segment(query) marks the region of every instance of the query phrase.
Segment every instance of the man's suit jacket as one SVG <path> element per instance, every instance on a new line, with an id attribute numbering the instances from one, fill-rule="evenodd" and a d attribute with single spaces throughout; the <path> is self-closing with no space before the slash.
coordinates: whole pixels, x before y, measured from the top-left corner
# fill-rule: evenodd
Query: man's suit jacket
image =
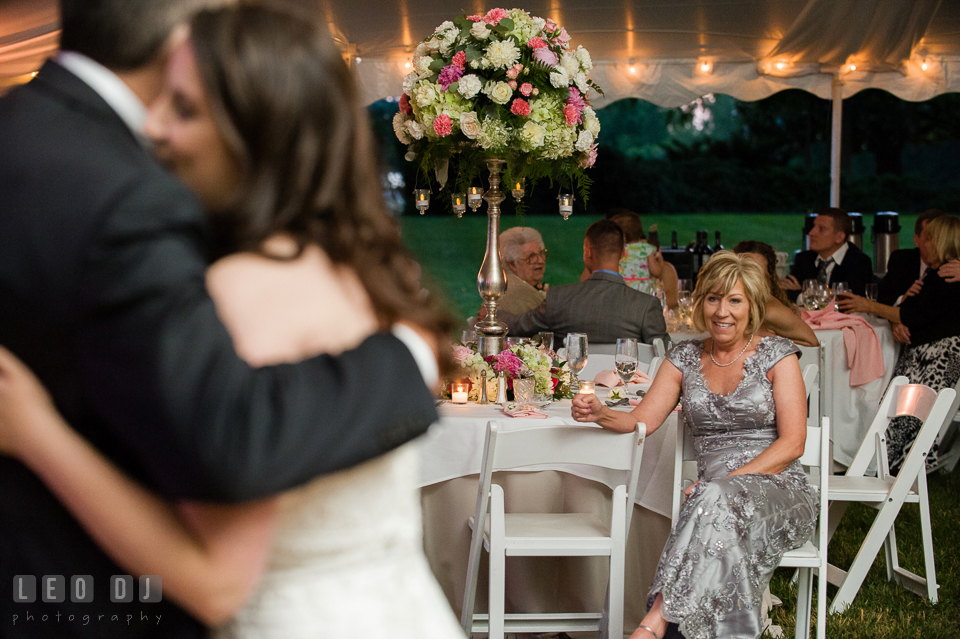
<path id="1" fill-rule="evenodd" d="M 382 453 L 420 434 L 436 417 L 433 400 L 408 349 L 393 336 L 377 335 L 340 357 L 319 356 L 300 364 L 253 369 L 239 359 L 204 287 L 207 245 L 205 219 L 194 197 L 150 157 L 116 113 L 91 88 L 55 62 L 47 62 L 33 81 L 0 99 L 0 340 L 36 371 L 70 424 L 124 469 L 168 497 L 241 501 L 271 494 Z M 22 464 L 0 456 L 0 636 L 199 637 L 205 633 L 199 624 L 169 602 L 145 605 L 109 603 L 108 576 L 128 573 L 108 559 L 43 485 Z M 13 575 L 65 575 L 93 575 L 94 603 L 13 603 Z M 126 624 L 95 620 L 98 614 L 138 617 L 141 607 L 152 621 Z M 371 394 L 368 383 L 374 373 L 392 381 Z M 40 616 L 60 613 L 64 619 L 41 626 Z M 28 609 L 36 620 L 32 625 L 24 619 Z M 23 621 L 12 627 L 13 614 Z M 84 614 L 94 619 L 83 626 Z"/>
<path id="2" fill-rule="evenodd" d="M 872 260 L 852 243 L 848 243 L 846 255 L 841 263 L 834 266 L 829 281 L 831 285 L 840 282 L 847 282 L 850 287 L 851 292 L 861 296 L 865 294 L 866 284 L 874 280 L 872 264 Z M 805 279 L 816 279 L 818 272 L 816 261 L 818 256 L 816 251 L 808 250 L 797 254 L 790 273 L 802 284 Z M 794 298 L 799 291 L 791 291 Z"/>
<path id="3" fill-rule="evenodd" d="M 668 343 L 662 306 L 657 298 L 635 290 L 625 284 L 621 276 L 610 273 L 594 272 L 590 278 L 582 282 L 550 287 L 543 303 L 537 308 L 518 316 L 505 314 L 502 318 L 514 336 L 529 336 L 542 331 L 553 331 L 560 343 L 568 332 L 585 332 L 590 343 L 615 343 L 618 338 L 633 337 L 648 345 L 657 337 Z"/>
<path id="4" fill-rule="evenodd" d="M 899 297 L 903 295 L 920 276 L 920 268 L 921 262 L 920 251 L 917 247 L 913 249 L 901 249 L 891 252 L 888 261 L 887 272 L 881 280 L 878 287 L 878 302 L 888 305 L 893 305 Z"/>

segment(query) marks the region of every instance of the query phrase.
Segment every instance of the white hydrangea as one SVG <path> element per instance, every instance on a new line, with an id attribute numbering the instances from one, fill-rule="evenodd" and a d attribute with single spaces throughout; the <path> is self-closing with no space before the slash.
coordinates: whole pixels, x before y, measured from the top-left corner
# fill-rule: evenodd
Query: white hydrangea
<path id="1" fill-rule="evenodd" d="M 421 57 L 427 54 L 427 48 L 425 44 L 421 41 L 416 47 L 413 55 L 414 59 Z"/>
<path id="2" fill-rule="evenodd" d="M 556 88 L 566 88 L 569 84 L 569 76 L 566 70 L 562 66 L 558 65 L 552 73 L 550 73 L 550 81 L 552 86 Z"/>
<path id="3" fill-rule="evenodd" d="M 473 37 L 477 39 L 482 40 L 486 39 L 491 34 L 491 30 L 487 28 L 487 24 L 482 21 L 478 21 L 473 24 L 471 28 L 470 32 Z"/>
<path id="4" fill-rule="evenodd" d="M 427 73 L 429 71 L 429 67 L 433 60 L 432 56 L 424 55 L 426 56 L 421 56 L 415 59 L 414 64 L 415 65 L 416 73 L 421 74 Z"/>
<path id="5" fill-rule="evenodd" d="M 412 141 L 410 137 L 405 130 L 404 127 L 406 119 L 403 113 L 398 112 L 394 115 L 392 123 L 395 134 L 400 142 L 408 146 Z"/>
<path id="6" fill-rule="evenodd" d="M 410 138 L 418 140 L 422 138 L 424 133 L 423 129 L 419 123 L 414 120 L 410 120 L 405 123 L 406 132 Z"/>
<path id="7" fill-rule="evenodd" d="M 488 95 L 492 101 L 498 104 L 506 104 L 511 98 L 513 94 L 513 90 L 507 82 L 497 82 L 488 93 Z"/>
<path id="8" fill-rule="evenodd" d="M 546 24 L 546 20 L 540 17 L 532 17 L 532 23 L 537 32 L 542 32 Z"/>
<path id="9" fill-rule="evenodd" d="M 433 53 L 438 52 L 440 45 L 440 39 L 434 36 L 424 42 L 427 49 L 428 53 Z"/>
<path id="10" fill-rule="evenodd" d="M 537 123 L 532 121 L 528 121 L 524 125 L 520 133 L 520 138 L 525 147 L 532 150 L 541 147 L 544 143 L 546 129 Z"/>
<path id="11" fill-rule="evenodd" d="M 459 117 L 459 121 L 460 129 L 468 139 L 477 139 L 481 132 L 481 125 L 475 111 L 471 111 L 469 112 L 462 112 Z"/>
<path id="12" fill-rule="evenodd" d="M 494 118 L 486 117 L 483 121 L 481 127 L 481 132 L 478 140 L 482 148 L 487 149 L 498 149 L 506 146 L 509 141 L 510 135 L 508 128 L 499 120 Z"/>
<path id="13" fill-rule="evenodd" d="M 441 93 L 439 85 L 426 81 L 422 81 L 416 88 L 413 96 L 414 100 L 419 107 L 424 108 L 431 106 L 441 98 Z"/>
<path id="14" fill-rule="evenodd" d="M 503 69 L 513 65 L 520 57 L 520 50 L 510 38 L 492 43 L 487 49 L 485 56 L 493 67 Z"/>
<path id="15" fill-rule="evenodd" d="M 579 62 L 581 68 L 585 73 L 589 73 L 593 67 L 592 59 L 588 51 L 581 45 L 576 49 L 576 56 Z"/>
<path id="16" fill-rule="evenodd" d="M 595 136 L 586 130 L 580 131 L 580 133 L 575 144 L 576 149 L 581 152 L 585 152 L 589 150 L 593 143 Z"/>
<path id="17" fill-rule="evenodd" d="M 573 52 L 564 51 L 561 56 L 558 65 L 564 69 L 569 77 L 574 77 L 580 70 L 580 63 L 576 56 Z"/>
<path id="18" fill-rule="evenodd" d="M 403 88 L 403 92 L 407 94 L 408 96 L 412 96 L 416 82 L 420 79 L 418 73 L 414 71 L 408 74 L 404 77 L 402 86 Z"/>
<path id="19" fill-rule="evenodd" d="M 601 126 L 599 121 L 592 107 L 588 106 L 584 108 L 583 117 L 583 123 L 584 129 L 590 132 L 595 137 L 599 134 Z"/>
<path id="20" fill-rule="evenodd" d="M 586 73 L 580 72 L 573 76 L 573 81 L 576 86 L 583 95 L 587 94 L 590 88 L 588 83 Z"/>
<path id="21" fill-rule="evenodd" d="M 458 83 L 458 92 L 464 99 L 472 99 L 482 89 L 482 83 L 478 76 L 474 74 L 469 74 L 461 77 Z"/>

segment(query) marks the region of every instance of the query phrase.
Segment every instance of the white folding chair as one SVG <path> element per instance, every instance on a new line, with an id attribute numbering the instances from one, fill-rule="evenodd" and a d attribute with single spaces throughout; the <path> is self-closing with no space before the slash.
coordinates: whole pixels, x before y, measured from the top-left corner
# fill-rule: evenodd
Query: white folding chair
<path id="1" fill-rule="evenodd" d="M 941 429 L 936 441 L 938 453 L 936 466 L 927 466 L 928 473 L 938 469 L 948 473 L 953 471 L 960 459 L 960 438 L 958 434 L 960 430 L 960 377 L 954 387 L 956 395 L 952 404 L 947 413 L 948 417 Z"/>
<path id="2" fill-rule="evenodd" d="M 822 373 L 823 369 L 823 351 L 821 346 L 808 347 L 797 345 L 801 353 L 799 362 L 802 370 L 806 394 L 808 399 L 808 424 L 818 425 L 823 416 L 821 402 L 824 380 Z M 810 366 L 816 366 L 816 369 L 811 369 Z M 831 418 L 832 415 L 825 415 Z"/>
<path id="3" fill-rule="evenodd" d="M 863 502 L 879 510 L 849 570 L 845 571 L 830 565 L 827 579 L 840 587 L 831 605 L 831 612 L 842 611 L 852 603 L 882 545 L 886 552 L 887 577 L 934 603 L 938 601 L 934 554 L 926 481 L 925 460 L 935 439 L 948 416 L 948 411 L 957 393 L 952 389 L 945 389 L 937 393 L 923 385 L 909 384 L 906 377 L 897 377 L 892 382 L 881 403 L 877 414 L 845 475 L 831 477 L 828 486 L 828 498 L 831 502 L 829 517 L 829 537 L 833 535 L 849 502 Z M 900 567 L 894 524 L 904 502 L 917 503 L 920 510 L 921 531 L 925 564 L 925 578 Z M 890 476 L 887 459 L 886 431 L 891 418 L 912 414 L 923 423 L 898 475 Z M 876 461 L 877 477 L 864 476 L 871 461 Z"/>
<path id="4" fill-rule="evenodd" d="M 474 633 L 488 633 L 489 639 L 503 639 L 505 632 L 599 631 L 610 639 L 622 638 L 623 621 L 625 540 L 630 524 L 643 445 L 644 424 L 631 433 L 617 433 L 590 426 L 548 426 L 517 430 L 501 430 L 497 422 L 488 422 L 475 514 L 469 521 L 472 533 L 462 611 L 461 624 L 468 637 Z M 505 560 L 506 556 L 609 556 L 609 579 L 606 610 L 602 612 L 564 613 L 505 614 Z M 520 469 L 545 464 L 569 464 L 597 466 L 616 472 L 610 521 L 601 521 L 596 515 L 577 513 L 504 513 L 504 489 L 492 481 L 493 471 Z M 489 552 L 489 614 L 474 614 L 477 583 L 481 554 L 483 548 Z"/>
<path id="5" fill-rule="evenodd" d="M 584 380 L 592 380 L 601 372 L 605 370 L 616 370 L 615 354 L 599 354 L 591 352 L 588 356 L 587 362 L 579 375 L 579 379 Z"/>

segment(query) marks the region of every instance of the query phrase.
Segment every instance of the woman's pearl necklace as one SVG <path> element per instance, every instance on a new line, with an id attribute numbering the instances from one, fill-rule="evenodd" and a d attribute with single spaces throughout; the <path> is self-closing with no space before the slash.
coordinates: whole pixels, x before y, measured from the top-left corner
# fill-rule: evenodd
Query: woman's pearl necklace
<path id="1" fill-rule="evenodd" d="M 753 335 L 752 334 L 747 343 L 741 351 L 734 360 L 726 364 L 721 364 L 715 359 L 714 355 L 714 351 L 715 341 L 712 342 L 711 345 L 710 357 L 714 364 L 719 367 L 727 367 L 731 365 L 737 361 L 743 354 L 745 352 L 752 342 Z"/>

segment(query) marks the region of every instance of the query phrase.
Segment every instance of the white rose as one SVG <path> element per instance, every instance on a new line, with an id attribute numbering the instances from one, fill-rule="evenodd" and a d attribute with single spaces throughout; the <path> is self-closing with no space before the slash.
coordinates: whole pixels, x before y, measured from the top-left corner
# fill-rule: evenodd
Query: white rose
<path id="1" fill-rule="evenodd" d="M 486 23 L 482 21 L 478 21 L 473 24 L 470 31 L 471 35 L 475 38 L 481 40 L 486 39 L 490 35 L 491 31 L 487 27 Z"/>
<path id="2" fill-rule="evenodd" d="M 429 52 L 435 52 L 439 50 L 440 44 L 440 40 L 435 36 L 429 39 L 424 43 Z"/>
<path id="3" fill-rule="evenodd" d="M 416 58 L 414 63 L 417 74 L 423 74 L 429 71 L 429 67 L 433 60 L 432 56 L 423 56 Z"/>
<path id="4" fill-rule="evenodd" d="M 572 78 L 575 84 L 581 93 L 581 94 L 586 95 L 590 88 L 587 82 L 587 78 L 585 73 L 579 72 Z"/>
<path id="5" fill-rule="evenodd" d="M 550 73 L 550 81 L 552 86 L 556 88 L 566 88 L 569 84 L 569 77 L 566 71 L 563 67 L 558 65 L 552 73 Z"/>
<path id="6" fill-rule="evenodd" d="M 427 54 L 427 46 L 422 42 L 417 45 L 415 49 L 413 56 L 415 59 L 423 56 Z"/>
<path id="7" fill-rule="evenodd" d="M 585 72 L 591 71 L 593 67 L 592 59 L 588 51 L 581 45 L 576 49 L 576 56 L 580 64 L 581 69 Z"/>
<path id="8" fill-rule="evenodd" d="M 422 108 L 427 107 L 436 102 L 439 96 L 438 87 L 432 83 L 426 82 L 416 88 L 414 95 L 414 98 L 418 106 Z"/>
<path id="9" fill-rule="evenodd" d="M 507 82 L 497 82 L 489 93 L 489 96 L 492 101 L 499 104 L 505 104 L 509 101 L 513 94 L 513 90 Z"/>
<path id="10" fill-rule="evenodd" d="M 536 123 L 531 121 L 527 121 L 521 130 L 520 135 L 521 140 L 527 144 L 531 149 L 540 147 L 544 144 L 545 128 Z"/>
<path id="11" fill-rule="evenodd" d="M 409 145 L 412 141 L 410 137 L 404 129 L 405 121 L 405 115 L 399 112 L 394 115 L 392 123 L 395 134 L 400 142 L 404 144 Z"/>
<path id="12" fill-rule="evenodd" d="M 458 91 L 463 98 L 467 99 L 471 99 L 481 90 L 482 84 L 481 80 L 474 74 L 469 74 L 461 77 L 458 83 Z"/>
<path id="13" fill-rule="evenodd" d="M 467 138 L 472 139 L 477 139 L 481 131 L 481 126 L 479 120 L 475 111 L 461 113 L 459 119 L 460 129 Z"/>
<path id="14" fill-rule="evenodd" d="M 414 120 L 410 120 L 405 123 L 406 132 L 409 134 L 409 138 L 420 140 L 423 136 L 423 130 L 419 123 Z"/>
<path id="15" fill-rule="evenodd" d="M 486 57 L 495 68 L 503 69 L 513 65 L 520 57 L 520 50 L 511 39 L 493 42 L 488 48 L 486 53 Z"/>
<path id="16" fill-rule="evenodd" d="M 581 131 L 576 142 L 575 147 L 579 152 L 585 152 L 589 150 L 593 143 L 595 137 L 588 131 Z"/>
<path id="17" fill-rule="evenodd" d="M 580 70 L 580 65 L 579 61 L 574 53 L 567 51 L 562 54 L 559 62 L 559 66 L 563 67 L 569 76 L 574 77 Z"/>

